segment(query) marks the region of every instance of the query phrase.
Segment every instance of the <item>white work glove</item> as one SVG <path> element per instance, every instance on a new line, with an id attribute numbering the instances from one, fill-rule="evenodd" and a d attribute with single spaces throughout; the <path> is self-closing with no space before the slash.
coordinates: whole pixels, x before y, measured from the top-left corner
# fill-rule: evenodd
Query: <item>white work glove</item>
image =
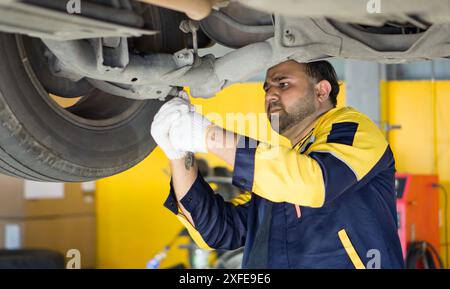
<path id="1" fill-rule="evenodd" d="M 186 156 L 186 151 L 175 149 L 172 145 L 169 139 L 169 132 L 173 124 L 178 123 L 178 119 L 184 114 L 189 113 L 190 109 L 190 104 L 187 100 L 180 97 L 175 97 L 163 105 L 155 116 L 151 126 L 151 134 L 156 143 L 159 145 L 166 155 L 170 160 L 176 159 L 180 159 Z"/>
<path id="2" fill-rule="evenodd" d="M 180 117 L 175 121 L 171 127 L 169 134 L 169 139 L 174 149 L 181 151 L 185 151 L 195 153 L 199 152 L 204 153 L 208 152 L 206 142 L 206 136 L 208 127 L 212 124 L 208 119 L 204 117 L 200 114 L 192 110 L 192 107 L 190 111 L 186 113 L 182 113 Z"/>

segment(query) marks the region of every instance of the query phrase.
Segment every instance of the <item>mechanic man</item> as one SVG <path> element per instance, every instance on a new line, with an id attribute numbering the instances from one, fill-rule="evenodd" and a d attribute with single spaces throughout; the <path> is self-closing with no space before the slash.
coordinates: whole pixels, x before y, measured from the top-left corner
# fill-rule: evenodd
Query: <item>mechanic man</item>
<path id="1" fill-rule="evenodd" d="M 181 98 L 175 98 L 164 104 L 153 120 L 151 134 L 169 158 L 172 175 L 171 190 L 165 206 L 178 216 L 198 245 L 203 248 L 224 249 L 232 250 L 244 246 L 243 268 L 404 268 L 403 259 L 397 229 L 396 198 L 394 188 L 395 165 L 392 152 L 381 131 L 368 117 L 349 107 L 336 108 L 336 101 L 339 90 L 336 74 L 330 63 L 323 61 L 304 63 L 289 60 L 272 67 L 267 72 L 264 85 L 266 111 L 272 125 L 277 118 L 279 133 L 290 140 L 292 147 L 272 146 L 222 129 L 192 110 L 189 103 Z M 212 190 L 199 173 L 191 154 L 186 152 L 212 152 L 233 166 L 233 184 L 247 192 L 230 202 L 226 202 Z"/>

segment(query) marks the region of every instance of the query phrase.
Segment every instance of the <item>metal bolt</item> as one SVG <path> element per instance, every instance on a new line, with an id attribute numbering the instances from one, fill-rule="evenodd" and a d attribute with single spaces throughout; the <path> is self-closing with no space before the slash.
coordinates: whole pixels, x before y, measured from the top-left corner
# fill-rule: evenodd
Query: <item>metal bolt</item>
<path id="1" fill-rule="evenodd" d="M 191 32 L 190 29 L 188 21 L 184 20 L 180 23 L 179 27 L 182 32 L 187 33 Z"/>
<path id="2" fill-rule="evenodd" d="M 197 32 L 199 28 L 199 24 L 198 23 L 191 20 L 184 20 L 180 22 L 179 29 L 185 33 L 191 33 L 193 38 L 193 44 L 194 54 L 196 54 L 196 56 L 198 51 L 197 36 Z"/>
<path id="3" fill-rule="evenodd" d="M 175 53 L 175 61 L 177 62 L 177 66 L 180 67 L 182 67 L 188 65 L 192 65 L 194 61 L 194 55 L 191 53 L 193 52 L 187 51 L 186 49 Z"/>
<path id="4" fill-rule="evenodd" d="M 284 38 L 285 38 L 285 42 L 288 44 L 294 44 L 295 42 L 295 37 L 291 34 L 286 34 Z"/>
<path id="5" fill-rule="evenodd" d="M 197 31 L 199 28 L 199 23 L 191 20 L 182 20 L 179 26 L 180 30 L 184 32 L 185 33 L 192 33 L 193 31 Z"/>

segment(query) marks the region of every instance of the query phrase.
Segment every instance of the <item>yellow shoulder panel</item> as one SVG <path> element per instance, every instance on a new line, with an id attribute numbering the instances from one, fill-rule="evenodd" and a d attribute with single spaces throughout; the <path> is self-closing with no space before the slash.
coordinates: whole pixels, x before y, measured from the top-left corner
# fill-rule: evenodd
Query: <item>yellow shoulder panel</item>
<path id="1" fill-rule="evenodd" d="M 315 142 L 311 145 L 305 153 L 308 154 L 313 151 L 318 152 L 329 152 L 345 163 L 352 169 L 356 176 L 358 181 L 364 177 L 374 166 L 380 159 L 387 148 L 388 144 L 383 134 L 376 124 L 371 121 L 368 117 L 352 108 L 348 107 L 332 109 L 318 122 L 314 132 L 316 138 Z M 348 145 L 336 143 L 327 143 L 327 139 L 334 123 L 339 123 L 342 122 L 354 122 L 358 123 L 352 146 Z"/>

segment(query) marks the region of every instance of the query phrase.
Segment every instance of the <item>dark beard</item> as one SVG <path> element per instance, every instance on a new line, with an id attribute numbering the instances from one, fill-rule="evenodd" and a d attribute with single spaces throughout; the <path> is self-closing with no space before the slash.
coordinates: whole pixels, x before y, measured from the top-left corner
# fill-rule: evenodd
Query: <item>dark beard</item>
<path id="1" fill-rule="evenodd" d="M 289 129 L 305 119 L 309 116 L 313 114 L 316 110 L 312 101 L 312 98 L 305 98 L 307 99 L 306 103 L 303 99 L 303 102 L 305 103 L 299 104 L 295 107 L 295 111 L 288 113 L 283 105 L 279 102 L 273 103 L 269 106 L 269 112 L 272 107 L 276 107 L 281 109 L 277 113 L 273 114 L 268 113 L 268 118 L 273 129 L 282 135 Z"/>

